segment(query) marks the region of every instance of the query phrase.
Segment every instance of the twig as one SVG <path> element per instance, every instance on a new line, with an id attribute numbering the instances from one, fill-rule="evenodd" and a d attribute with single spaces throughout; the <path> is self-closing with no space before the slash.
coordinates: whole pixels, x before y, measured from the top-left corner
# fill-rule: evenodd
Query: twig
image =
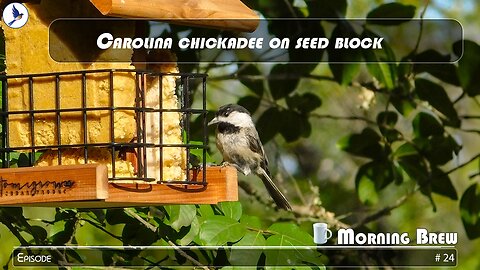
<path id="1" fill-rule="evenodd" d="M 271 204 L 267 199 L 266 201 L 265 196 L 263 196 L 255 189 L 254 189 L 252 185 L 246 181 L 240 180 L 239 179 L 238 183 L 241 188 L 249 195 L 255 198 L 255 200 L 266 206 L 271 206 Z"/>
<path id="2" fill-rule="evenodd" d="M 238 75 L 238 70 L 237 72 L 229 74 L 213 77 L 209 77 L 209 81 L 235 80 L 242 79 L 250 81 L 276 80 L 299 79 L 306 78 L 320 80 L 335 81 L 334 77 L 326 76 L 306 74 L 287 73 L 271 75 L 270 74 L 266 75 L 245 75 L 247 74 Z"/>
<path id="3" fill-rule="evenodd" d="M 202 264 L 197 260 L 194 258 L 190 256 L 182 250 L 174 243 L 170 240 L 169 239 L 165 239 L 169 245 L 173 247 L 179 254 L 197 266 L 202 268 L 203 269 L 207 270 L 211 269 L 207 267 Z M 130 209 L 128 208 L 124 208 L 124 211 L 136 219 L 141 223 L 147 228 L 151 230 L 152 232 L 157 233 L 158 231 L 156 227 L 145 220 L 136 213 Z"/>
<path id="4" fill-rule="evenodd" d="M 467 93 L 463 91 L 453 102 L 453 104 L 455 104 L 459 102 L 461 99 L 462 101 L 463 96 L 464 98 L 466 94 Z"/>
<path id="5" fill-rule="evenodd" d="M 459 117 L 459 118 L 464 119 L 479 119 L 480 121 L 480 115 L 462 115 L 460 116 Z"/>
<path id="6" fill-rule="evenodd" d="M 479 172 L 469 175 L 469 179 L 472 179 L 478 176 L 480 176 L 480 172 Z"/>
<path id="7" fill-rule="evenodd" d="M 202 264 L 198 261 L 179 248 L 177 245 L 170 240 L 168 240 L 167 243 L 171 246 L 181 255 L 185 258 L 193 263 L 198 266 L 202 268 L 202 269 L 209 270 L 210 268 Z"/>
<path id="8" fill-rule="evenodd" d="M 411 192 L 405 195 L 400 198 L 392 205 L 379 210 L 371 215 L 366 217 L 356 224 L 351 227 L 354 228 L 358 228 L 364 225 L 381 218 L 384 216 L 388 215 L 392 212 L 391 211 L 399 207 L 405 203 L 409 198 L 419 190 L 419 186 Z"/>
<path id="9" fill-rule="evenodd" d="M 472 129 L 458 129 L 459 131 L 467 133 L 473 133 L 480 134 L 480 130 Z"/>
<path id="10" fill-rule="evenodd" d="M 452 173 L 457 170 L 466 166 L 477 159 L 480 158 L 480 153 L 478 153 L 478 154 L 474 156 L 464 163 L 463 163 L 459 165 L 454 168 L 450 169 L 450 170 L 445 172 L 444 174 L 447 175 Z"/>
<path id="11" fill-rule="evenodd" d="M 370 124 L 375 124 L 377 123 L 367 118 L 359 116 L 340 116 L 324 114 L 311 113 L 310 116 L 313 117 L 320 119 L 324 119 L 341 120 L 345 120 L 362 121 L 366 122 Z"/>
<path id="12" fill-rule="evenodd" d="M 426 0 L 426 2 L 425 6 L 420 15 L 420 25 L 419 32 L 415 46 L 411 54 L 416 54 L 416 53 L 418 50 L 421 40 L 423 33 L 423 19 L 429 4 L 430 0 Z"/>
<path id="13" fill-rule="evenodd" d="M 136 219 L 140 222 L 146 227 L 152 231 L 152 232 L 157 233 L 157 229 L 156 227 L 145 220 L 136 213 L 130 209 L 128 208 L 124 208 L 124 211 L 131 216 Z"/>
<path id="14" fill-rule="evenodd" d="M 88 219 L 81 218 L 80 220 L 84 221 L 90 224 L 100 230 L 104 232 L 113 238 L 114 238 L 123 242 L 123 241 L 122 237 L 116 235 L 110 232 L 104 228 L 100 225 L 96 224 L 95 222 Z"/>

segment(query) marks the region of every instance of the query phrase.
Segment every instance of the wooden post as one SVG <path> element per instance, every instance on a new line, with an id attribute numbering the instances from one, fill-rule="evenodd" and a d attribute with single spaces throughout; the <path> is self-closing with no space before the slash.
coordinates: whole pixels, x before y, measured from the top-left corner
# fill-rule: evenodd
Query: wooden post
<path id="1" fill-rule="evenodd" d="M 108 16 L 128 18 L 144 18 L 160 20 L 168 20 L 174 23 L 198 26 L 219 28 L 229 30 L 253 32 L 257 27 L 259 23 L 259 17 L 254 11 L 250 9 L 239 0 L 147 0 L 90 0 L 94 5 L 103 15 Z"/>

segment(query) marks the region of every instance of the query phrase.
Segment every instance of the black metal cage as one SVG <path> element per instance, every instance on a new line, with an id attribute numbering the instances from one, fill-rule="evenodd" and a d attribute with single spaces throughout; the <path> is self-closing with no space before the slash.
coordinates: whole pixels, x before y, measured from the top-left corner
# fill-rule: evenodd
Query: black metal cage
<path id="1" fill-rule="evenodd" d="M 138 180 L 171 184 L 200 185 L 206 185 L 206 170 L 202 170 L 201 178 L 198 174 L 201 168 L 206 168 L 207 134 L 206 86 L 206 74 L 182 73 L 164 73 L 123 69 L 104 69 L 100 70 L 91 70 L 37 74 L 1 76 L 2 96 L 2 108 L 0 116 L 2 128 L 1 132 L 2 146 L 0 150 L 1 167 L 6 168 L 19 165 L 14 159 L 20 155 L 24 157 L 23 166 L 35 166 L 38 158 L 47 151 L 56 151 L 58 165 L 62 165 L 62 153 L 68 149 L 79 149 L 85 163 L 89 163 L 89 157 L 94 149 L 108 149 L 111 168 L 110 180 Z M 183 169 L 184 179 L 163 179 L 164 155 L 165 149 L 172 148 L 181 149 L 185 159 Z M 89 115 L 100 112 L 109 115 L 110 124 L 108 124 L 110 139 L 104 142 L 93 142 L 86 137 L 89 123 Z M 115 78 L 120 75 L 134 76 L 135 87 L 135 99 L 132 106 L 117 106 L 115 99 Z M 116 112 L 127 112 L 132 114 L 136 125 L 134 137 L 131 141 L 118 141 L 115 137 L 115 117 Z M 97 90 L 89 88 L 88 80 L 93 76 L 104 76 L 108 91 L 108 102 L 103 106 L 89 106 L 87 100 L 87 92 Z M 57 135 L 53 144 L 47 145 L 36 144 L 35 134 L 36 122 L 46 115 L 50 115 L 54 130 Z M 164 115 L 169 113 L 178 113 L 180 121 L 181 143 L 166 143 L 163 138 Z M 30 145 L 12 145 L 10 139 L 11 119 L 20 116 L 24 117 L 27 121 Z M 61 103 L 62 84 L 73 78 L 80 83 L 80 99 L 78 107 L 62 108 Z M 66 121 L 67 115 L 76 114 L 82 130 L 81 139 L 78 143 L 64 143 L 62 139 L 62 121 Z M 47 81 L 52 82 L 52 97 L 41 97 L 54 99 L 54 108 L 48 108 L 36 109 L 35 102 L 35 92 L 38 84 Z M 174 79 L 176 83 L 175 91 L 179 105 L 175 108 L 163 108 L 163 79 L 168 77 Z M 26 101 L 25 109 L 13 110 L 9 98 L 9 91 L 19 91 L 11 85 L 20 81 L 27 90 L 29 97 L 23 97 Z M 116 172 L 116 166 L 119 159 L 125 159 L 125 153 L 130 153 L 133 158 L 132 164 L 136 168 L 133 176 L 119 176 Z M 147 114 L 158 113 L 159 141 L 147 141 Z M 158 162 L 160 179 L 148 174 L 147 164 L 150 164 L 148 152 L 152 149 L 159 149 L 160 157 Z M 146 83 L 158 79 L 158 106 L 148 106 L 149 102 L 146 98 Z M 200 130 L 192 130 L 191 123 L 195 118 L 195 123 L 201 123 Z M 194 96 L 196 100 L 197 108 L 192 107 Z"/>

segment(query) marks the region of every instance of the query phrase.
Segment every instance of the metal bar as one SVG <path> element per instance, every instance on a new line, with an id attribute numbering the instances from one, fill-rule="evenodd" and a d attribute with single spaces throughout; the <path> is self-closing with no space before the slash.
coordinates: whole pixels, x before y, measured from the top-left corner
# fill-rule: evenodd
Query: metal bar
<path id="1" fill-rule="evenodd" d="M 60 107 L 60 91 L 59 87 L 60 79 L 60 75 L 57 74 L 55 77 L 55 96 L 56 122 L 57 142 L 58 145 L 61 145 L 61 127 L 60 129 L 61 121 L 59 109 Z M 57 153 L 58 161 L 58 165 L 62 165 L 61 156 L 61 149 L 58 149 Z"/>
<path id="2" fill-rule="evenodd" d="M 159 130 L 160 128 L 159 134 L 159 138 L 160 158 L 160 162 L 159 166 L 160 170 L 160 178 L 157 180 L 160 182 L 164 181 L 163 176 L 163 159 L 164 161 L 163 153 L 164 149 L 163 144 L 164 143 L 163 138 L 164 134 L 163 127 L 163 111 L 159 111 Z M 163 109 L 163 75 L 158 75 L 159 83 L 159 109 Z"/>
<path id="3" fill-rule="evenodd" d="M 142 141 L 141 141 L 143 145 L 142 155 L 143 169 L 143 177 L 144 181 L 146 181 L 148 177 L 148 170 L 147 155 L 146 138 L 147 140 L 146 131 L 147 127 L 146 126 L 146 116 L 145 109 L 146 89 L 145 80 L 146 80 L 145 76 L 142 76 L 140 92 L 142 96 L 141 101 L 141 111 L 142 119 L 141 117 L 142 123 Z"/>
<path id="4" fill-rule="evenodd" d="M 115 142 L 114 127 L 114 89 L 113 80 L 114 76 L 113 75 L 113 71 L 109 71 L 109 91 L 110 121 L 110 141 L 114 143 Z M 115 165 L 115 145 L 111 145 L 111 160 L 112 174 L 112 178 L 116 178 Z"/>
<path id="5" fill-rule="evenodd" d="M 33 113 L 52 113 L 61 112 L 59 113 L 67 112 L 100 111 L 111 110 L 112 108 L 111 106 L 104 106 L 106 107 L 78 108 L 48 109 L 44 109 L 34 110 Z M 154 113 L 155 112 L 189 112 L 193 114 L 202 114 L 204 110 L 196 109 L 159 109 L 145 108 L 145 111 Z M 0 115 L 10 114 L 8 115 L 26 114 L 32 112 L 32 110 L 15 110 L 17 111 L 5 112 L 0 112 Z M 133 111 L 137 109 L 136 107 L 113 107 L 113 111 L 114 110 L 131 110 Z"/>
<path id="6" fill-rule="evenodd" d="M 83 119 L 82 118 L 83 128 L 83 139 L 84 147 L 83 145 L 84 155 L 84 163 L 88 165 L 88 152 L 87 148 L 88 144 L 87 139 L 87 111 L 83 109 L 82 113 Z M 86 95 L 87 97 L 86 88 L 86 73 L 82 72 L 82 89 L 81 93 L 82 101 L 82 108 L 86 108 L 87 106 Z"/>
<path id="7" fill-rule="evenodd" d="M 2 114 L 2 146 L 4 151 L 9 145 L 9 134 L 8 130 L 9 126 L 8 121 L 8 114 Z M 2 80 L 2 112 L 8 112 L 8 83 L 6 79 Z M 10 155 L 9 151 L 5 152 L 2 152 L 1 159 L 2 157 L 2 167 L 4 168 L 8 168 L 10 164 Z"/>
<path id="8" fill-rule="evenodd" d="M 207 146 L 208 132 L 207 127 L 208 129 L 207 120 L 207 112 L 206 105 L 207 107 L 206 98 L 206 77 L 202 77 L 202 106 L 203 114 L 202 112 L 203 118 L 203 142 L 202 159 L 203 157 L 202 166 L 202 181 L 205 185 L 207 183 L 206 172 L 206 160 Z"/>
<path id="9" fill-rule="evenodd" d="M 178 144 L 162 144 L 164 145 L 149 143 L 138 143 L 140 142 L 134 143 L 118 142 L 116 143 L 90 143 L 86 145 L 89 147 L 111 147 L 115 146 L 116 148 L 125 147 L 141 147 L 145 146 L 150 148 L 169 147 L 184 147 L 196 148 L 201 149 L 209 147 L 205 145 L 191 144 L 180 143 Z M 71 144 L 51 145 L 35 146 L 34 149 L 38 151 L 39 150 L 47 150 L 53 148 L 65 148 L 72 147 L 72 148 L 85 146 L 85 144 L 82 143 L 78 144 Z M 31 149 L 33 148 L 30 146 L 24 146 L 20 147 L 7 147 L 3 149 L 6 151 L 19 151 Z"/>
<path id="10" fill-rule="evenodd" d="M 97 69 L 95 70 L 85 70 L 67 71 L 59 72 L 37 73 L 26 74 L 10 75 L 0 75 L 0 79 L 3 80 L 4 78 L 9 79 L 23 78 L 34 77 L 48 77 L 57 76 L 72 75 L 76 75 L 84 73 L 88 74 L 97 73 L 115 72 L 116 73 L 130 73 L 134 72 L 141 73 L 149 75 L 158 75 L 165 76 L 163 75 L 176 76 L 188 76 L 192 78 L 199 78 L 206 77 L 206 74 L 198 73 L 181 73 L 183 72 L 174 73 L 156 72 L 152 71 L 124 69 Z"/>
<path id="11" fill-rule="evenodd" d="M 140 83 L 143 77 L 143 73 L 136 73 L 136 93 L 135 104 L 136 108 L 135 112 L 136 116 L 136 128 L 137 132 L 136 137 L 136 157 L 135 155 L 137 166 L 137 177 L 139 177 L 143 175 L 143 166 L 141 158 L 140 159 L 141 153 L 141 140 L 140 142 L 141 134 L 141 124 L 140 126 L 141 120 L 140 104 L 141 99 L 140 86 L 141 88 Z"/>
<path id="12" fill-rule="evenodd" d="M 184 109 L 190 107 L 190 96 L 189 81 L 189 77 L 185 76 L 184 78 L 183 76 L 183 96 L 185 101 L 184 104 Z M 190 139 L 190 114 L 186 109 L 184 113 L 185 119 L 185 131 L 186 129 L 185 136 L 185 143 L 189 145 Z M 186 149 L 186 180 L 190 182 L 190 147 L 187 146 Z"/>
<path id="13" fill-rule="evenodd" d="M 35 109 L 34 104 L 33 83 L 33 77 L 29 77 L 28 81 L 29 97 L 29 104 L 30 114 L 29 112 L 30 118 L 30 134 L 31 148 L 32 146 L 30 153 L 30 166 L 33 166 L 35 162 L 35 148 L 34 150 L 35 144 L 35 130 L 34 132 L 35 127 L 35 123 L 34 118 L 35 120 L 34 111 Z"/>

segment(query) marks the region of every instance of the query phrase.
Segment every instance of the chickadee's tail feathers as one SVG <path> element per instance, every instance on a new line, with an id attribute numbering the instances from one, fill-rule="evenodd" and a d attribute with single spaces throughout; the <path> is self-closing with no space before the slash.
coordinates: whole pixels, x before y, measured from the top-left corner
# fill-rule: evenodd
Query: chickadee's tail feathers
<path id="1" fill-rule="evenodd" d="M 258 176 L 260 177 L 264 184 L 269 194 L 272 198 L 278 207 L 286 210 L 290 210 L 292 209 L 290 204 L 286 198 L 274 183 L 269 175 L 266 171 L 262 169 L 260 174 L 259 172 Z"/>

